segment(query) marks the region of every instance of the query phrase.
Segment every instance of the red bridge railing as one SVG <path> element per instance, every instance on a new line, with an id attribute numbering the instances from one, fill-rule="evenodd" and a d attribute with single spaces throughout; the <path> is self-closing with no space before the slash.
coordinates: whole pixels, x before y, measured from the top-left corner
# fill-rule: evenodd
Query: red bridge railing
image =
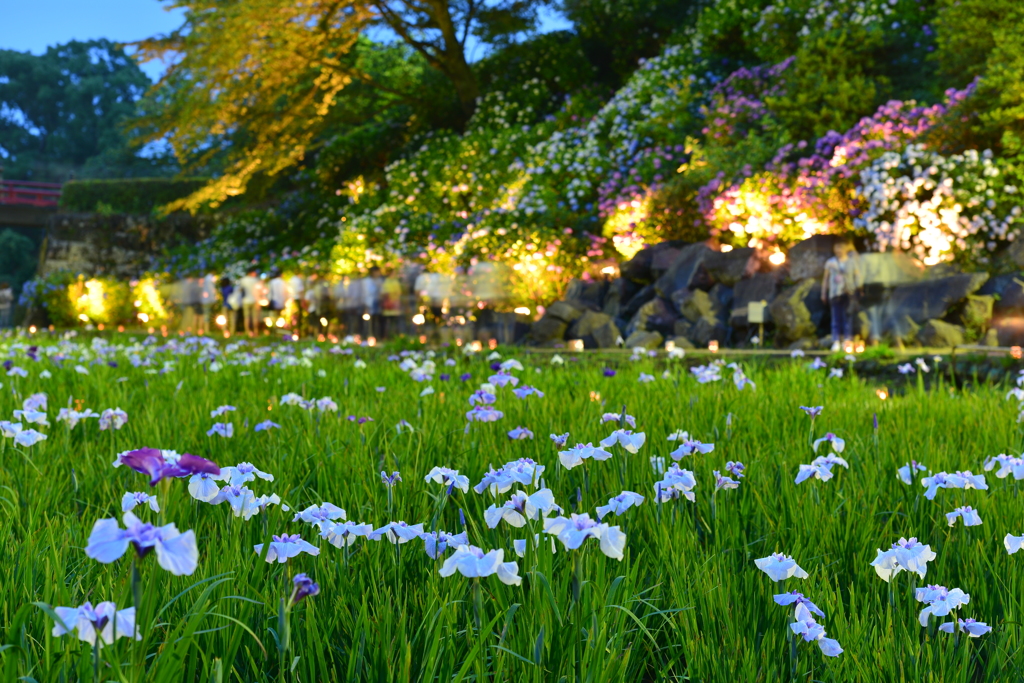
<path id="1" fill-rule="evenodd" d="M 26 205 L 40 207 L 57 207 L 61 192 L 61 184 L 51 183 L 16 181 L 0 181 L 0 204 L 15 205 Z"/>

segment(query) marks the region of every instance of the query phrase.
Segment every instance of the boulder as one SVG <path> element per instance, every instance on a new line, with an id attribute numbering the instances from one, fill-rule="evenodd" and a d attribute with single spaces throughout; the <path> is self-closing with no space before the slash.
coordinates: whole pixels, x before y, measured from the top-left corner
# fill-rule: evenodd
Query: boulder
<path id="1" fill-rule="evenodd" d="M 628 336 L 637 331 L 657 330 L 663 333 L 667 330 L 670 334 L 678 317 L 669 303 L 659 297 L 655 297 L 640 307 L 627 326 L 626 331 Z"/>
<path id="2" fill-rule="evenodd" d="M 680 336 L 671 338 L 675 344 L 677 348 L 683 348 L 681 349 L 691 350 L 696 349 L 694 345 L 688 338 Z"/>
<path id="3" fill-rule="evenodd" d="M 999 339 L 997 330 L 993 328 L 989 328 L 984 336 L 979 343 L 984 346 L 995 347 L 999 347 Z"/>
<path id="4" fill-rule="evenodd" d="M 571 323 L 581 317 L 583 313 L 580 309 L 573 304 L 567 301 L 556 301 L 547 308 L 544 317 L 551 317 L 559 320 L 567 324 Z"/>
<path id="5" fill-rule="evenodd" d="M 712 300 L 716 304 L 719 315 L 724 318 L 726 313 L 732 305 L 733 301 L 733 288 L 720 283 L 716 283 L 708 292 Z"/>
<path id="6" fill-rule="evenodd" d="M 625 344 L 627 348 L 631 348 L 642 347 L 648 349 L 656 349 L 661 347 L 663 342 L 663 337 L 659 332 L 643 331 L 636 331 L 626 339 Z"/>
<path id="7" fill-rule="evenodd" d="M 817 311 L 823 311 L 824 304 L 820 301 L 821 289 L 819 281 L 814 278 L 808 278 L 784 290 L 773 300 L 769 307 L 770 318 L 775 324 L 778 343 L 788 344 L 797 340 L 816 336 L 821 318 L 821 314 L 816 321 L 807 304 L 817 301 Z"/>
<path id="8" fill-rule="evenodd" d="M 634 296 L 629 299 L 621 309 L 618 317 L 626 320 L 630 320 L 635 316 L 642 306 L 652 300 L 656 295 L 655 289 L 653 285 L 647 285 L 638 291 Z"/>
<path id="9" fill-rule="evenodd" d="M 765 301 L 769 306 L 774 300 L 776 295 L 777 277 L 776 273 L 758 273 L 753 276 L 739 281 L 733 289 L 733 304 L 730 319 L 730 324 L 745 326 L 747 322 L 747 305 L 753 301 Z M 766 322 L 770 321 L 770 307 L 766 312 Z"/>
<path id="10" fill-rule="evenodd" d="M 791 278 L 796 281 L 800 281 L 810 278 L 822 279 L 824 271 L 825 262 L 834 255 L 833 246 L 840 238 L 833 235 L 815 235 L 794 245 L 788 252 L 787 261 Z"/>
<path id="11" fill-rule="evenodd" d="M 1007 255 L 1016 266 L 1020 268 L 1024 268 L 1024 240 L 1017 239 L 1012 242 L 1007 250 Z"/>
<path id="12" fill-rule="evenodd" d="M 993 304 L 993 314 L 997 317 L 1004 317 L 1010 315 L 1024 315 L 1024 273 L 1009 273 L 992 277 L 978 290 L 977 295 L 992 295 L 999 298 Z"/>
<path id="13" fill-rule="evenodd" d="M 696 243 L 688 246 L 681 250 L 668 270 L 658 278 L 654 285 L 658 295 L 665 298 L 670 298 L 673 293 L 681 289 L 694 288 L 704 285 L 709 286 L 714 283 L 708 282 L 701 266 L 705 258 L 714 252 L 706 245 L 702 243 Z"/>
<path id="14" fill-rule="evenodd" d="M 602 310 L 603 304 L 609 289 L 609 282 L 603 280 L 589 281 L 574 279 L 569 284 L 564 298 L 580 309 L 598 311 Z"/>
<path id="15" fill-rule="evenodd" d="M 622 300 L 623 286 L 627 281 L 621 279 L 614 280 L 610 283 L 601 306 L 601 312 L 605 313 L 613 318 L 617 317 L 620 312 Z"/>
<path id="16" fill-rule="evenodd" d="M 621 277 L 631 281 L 643 284 L 650 284 L 669 268 L 681 249 L 687 244 L 681 241 L 667 241 L 646 247 L 620 266 Z"/>
<path id="17" fill-rule="evenodd" d="M 923 346 L 933 348 L 949 348 L 964 344 L 964 328 L 936 319 L 927 321 L 917 332 L 916 338 Z"/>
<path id="18" fill-rule="evenodd" d="M 958 316 L 959 323 L 968 329 L 979 331 L 987 327 L 993 315 L 995 295 L 975 295 L 967 295 Z"/>
<path id="19" fill-rule="evenodd" d="M 545 314 L 541 319 L 534 322 L 531 327 L 530 336 L 534 343 L 539 344 L 546 344 L 564 339 L 564 335 L 568 328 L 568 324 L 564 321 L 556 317 Z"/>
<path id="20" fill-rule="evenodd" d="M 719 319 L 712 317 L 703 317 L 693 324 L 690 337 L 696 346 L 701 347 L 706 347 L 711 340 L 717 340 L 721 343 L 724 343 L 728 332 L 724 325 Z"/>
<path id="21" fill-rule="evenodd" d="M 568 332 L 569 338 L 581 338 L 585 336 L 593 334 L 594 330 L 614 320 L 608 315 L 588 310 L 584 312 L 582 316 L 571 325 Z"/>
<path id="22" fill-rule="evenodd" d="M 995 331 L 999 346 L 1024 346 L 1024 317 L 1013 316 L 1005 318 L 993 320 L 991 329 Z"/>
<path id="23" fill-rule="evenodd" d="M 758 262 L 755 255 L 757 250 L 750 248 L 740 248 L 725 252 L 713 252 L 705 256 L 703 263 L 704 270 L 713 281 L 732 287 L 745 276 L 750 276 L 757 270 Z"/>
<path id="24" fill-rule="evenodd" d="M 878 338 L 887 335 L 907 340 L 907 319 L 919 326 L 930 320 L 943 318 L 951 308 L 979 289 L 989 277 L 986 273 L 964 273 L 895 287 L 881 303 L 869 309 L 868 316 L 872 326 L 871 337 Z"/>
<path id="25" fill-rule="evenodd" d="M 702 290 L 679 290 L 672 295 L 672 301 L 679 313 L 690 322 L 694 323 L 702 317 L 707 316 L 717 317 L 719 310 L 717 303 L 708 293 Z"/>

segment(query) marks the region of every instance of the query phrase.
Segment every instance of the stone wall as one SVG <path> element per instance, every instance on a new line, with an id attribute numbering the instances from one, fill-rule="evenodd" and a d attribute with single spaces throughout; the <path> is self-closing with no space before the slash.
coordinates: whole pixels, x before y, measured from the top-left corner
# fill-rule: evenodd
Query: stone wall
<path id="1" fill-rule="evenodd" d="M 657 347 L 670 339 L 682 347 L 705 347 L 713 339 L 723 346 L 749 346 L 761 327 L 747 320 L 751 304 L 765 302 L 764 334 L 776 348 L 817 348 L 830 346 L 830 311 L 820 297 L 825 261 L 832 256 L 835 236 L 815 236 L 792 247 L 782 265 L 774 265 L 755 249 L 736 249 L 724 252 L 705 243 L 666 242 L 648 247 L 620 266 L 620 278 L 603 281 L 573 281 L 562 300 L 553 304 L 533 327 L 528 341 L 537 345 L 554 345 L 570 339 L 582 339 L 585 347 L 602 348 L 616 345 Z M 962 272 L 948 265 L 927 268 L 904 254 L 888 252 L 860 254 L 866 284 L 854 325 L 855 333 L 864 340 L 941 348 L 966 343 L 1024 345 L 1024 273 L 1012 272 L 992 277 L 986 272 Z"/>
<path id="2" fill-rule="evenodd" d="M 65 269 L 93 274 L 108 274 L 127 279 L 135 277 L 150 267 L 152 257 L 167 249 L 187 241 L 194 242 L 209 236 L 215 217 L 175 214 L 162 219 L 122 214 L 107 215 L 94 213 L 56 213 L 47 220 L 42 270 L 43 274 Z"/>

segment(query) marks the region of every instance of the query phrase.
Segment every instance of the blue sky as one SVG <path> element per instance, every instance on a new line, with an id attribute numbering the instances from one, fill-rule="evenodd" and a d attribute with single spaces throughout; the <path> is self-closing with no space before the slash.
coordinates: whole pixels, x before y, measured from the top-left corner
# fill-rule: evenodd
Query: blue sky
<path id="1" fill-rule="evenodd" d="M 164 4 L 155 0 L 0 0 L 0 48 L 43 53 L 48 46 L 67 42 L 73 39 L 82 40 L 105 38 L 120 42 L 129 42 L 172 30 L 181 24 L 181 12 L 165 12 Z M 560 17 L 549 14 L 543 17 L 542 30 L 547 31 L 569 27 L 568 23 Z M 149 76 L 154 79 L 164 69 L 158 62 L 142 66 Z M 470 50 L 470 58 L 479 57 L 478 50 Z"/>

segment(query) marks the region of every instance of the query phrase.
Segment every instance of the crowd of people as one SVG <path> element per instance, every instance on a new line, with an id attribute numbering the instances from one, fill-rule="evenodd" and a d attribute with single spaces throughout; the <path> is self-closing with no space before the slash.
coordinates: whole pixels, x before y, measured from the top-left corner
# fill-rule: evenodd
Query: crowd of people
<path id="1" fill-rule="evenodd" d="M 505 302 L 499 276 L 489 264 L 481 264 L 470 276 L 456 276 L 409 268 L 386 271 L 374 266 L 363 276 L 347 276 L 329 279 L 315 274 L 286 274 L 277 268 L 263 276 L 254 269 L 235 279 L 209 271 L 205 276 L 181 279 L 166 286 L 163 293 L 184 330 L 197 333 L 223 332 L 253 336 L 272 329 L 284 329 L 300 335 L 332 333 L 386 339 L 399 334 L 416 335 L 454 325 L 473 327 L 473 334 L 488 332 L 493 336 L 503 336 L 505 322 L 493 312 Z"/>

